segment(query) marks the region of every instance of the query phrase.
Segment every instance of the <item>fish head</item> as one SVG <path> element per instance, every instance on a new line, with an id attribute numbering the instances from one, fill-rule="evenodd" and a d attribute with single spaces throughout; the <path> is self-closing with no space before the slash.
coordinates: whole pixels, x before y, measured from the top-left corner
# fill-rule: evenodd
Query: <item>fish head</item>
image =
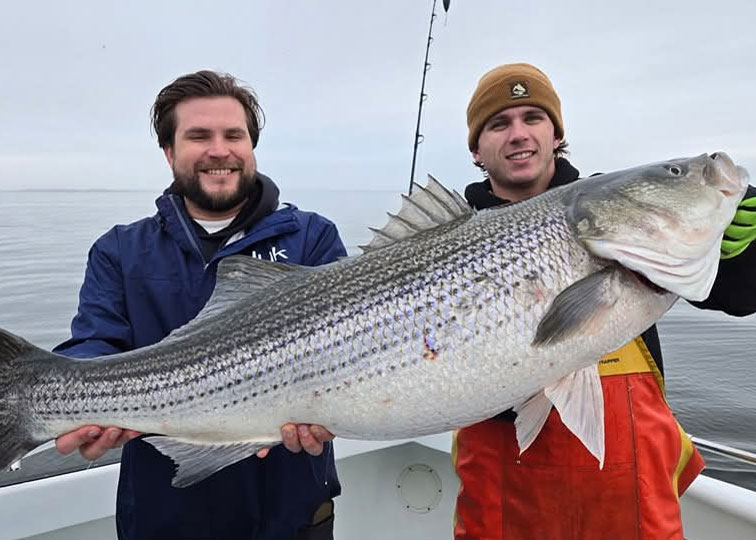
<path id="1" fill-rule="evenodd" d="M 614 261 L 642 275 L 655 285 L 689 300 L 703 300 L 709 295 L 718 268 L 721 240 L 725 229 L 731 221 L 748 185 L 748 175 L 744 168 L 736 166 L 726 153 L 715 153 L 686 159 L 675 159 L 593 177 L 576 183 L 577 189 L 565 198 L 568 218 L 578 237 L 588 251 L 597 257 Z"/>

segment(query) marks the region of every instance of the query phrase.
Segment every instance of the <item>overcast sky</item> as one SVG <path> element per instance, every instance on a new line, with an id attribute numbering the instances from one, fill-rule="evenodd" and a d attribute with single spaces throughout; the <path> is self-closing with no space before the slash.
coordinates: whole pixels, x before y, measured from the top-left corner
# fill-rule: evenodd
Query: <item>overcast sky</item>
<path id="1" fill-rule="evenodd" d="M 39 188 L 89 188 L 162 190 L 171 175 L 149 127 L 149 111 L 158 90 L 181 74 L 205 68 L 227 71 L 247 82 L 258 93 L 267 119 L 256 153 L 260 169 L 286 188 L 406 190 L 409 176 L 422 65 L 432 0 L 361 1 L 357 0 L 73 1 L 40 0 L 35 2 L 3 2 L 0 42 L 0 189 Z M 424 114 L 417 178 L 429 172 L 457 190 L 479 176 L 466 149 L 465 108 L 480 75 L 499 64 L 520 61 L 532 62 L 548 73 L 560 96 L 571 161 L 584 173 L 613 170 L 668 158 L 723 150 L 756 175 L 756 3 L 752 0 L 694 0 L 609 2 L 569 1 L 453 0 L 447 16 L 439 0 L 426 90 L 429 95 Z"/>

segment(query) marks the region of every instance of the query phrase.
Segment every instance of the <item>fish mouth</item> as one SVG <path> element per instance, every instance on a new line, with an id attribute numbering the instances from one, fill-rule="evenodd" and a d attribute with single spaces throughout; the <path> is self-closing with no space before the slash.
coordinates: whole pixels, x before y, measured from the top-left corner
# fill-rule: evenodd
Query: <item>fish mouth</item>
<path id="1" fill-rule="evenodd" d="M 744 189 L 748 182 L 748 174 L 743 167 L 736 166 L 730 157 L 725 152 L 715 152 L 708 156 L 703 171 L 703 176 L 709 186 L 717 190 L 726 197 L 731 197 L 740 194 Z"/>

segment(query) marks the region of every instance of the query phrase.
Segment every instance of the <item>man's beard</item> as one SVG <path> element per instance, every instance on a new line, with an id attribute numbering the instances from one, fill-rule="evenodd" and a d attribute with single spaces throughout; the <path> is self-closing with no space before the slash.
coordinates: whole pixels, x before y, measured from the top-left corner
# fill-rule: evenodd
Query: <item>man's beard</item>
<path id="1" fill-rule="evenodd" d="M 173 169 L 174 182 L 171 187 L 172 192 L 189 200 L 199 208 L 212 212 L 226 212 L 241 204 L 247 199 L 255 181 L 255 177 L 242 170 L 240 180 L 235 191 L 227 195 L 211 195 L 204 190 L 199 179 L 199 173 L 195 171 L 192 175 L 184 175 Z"/>

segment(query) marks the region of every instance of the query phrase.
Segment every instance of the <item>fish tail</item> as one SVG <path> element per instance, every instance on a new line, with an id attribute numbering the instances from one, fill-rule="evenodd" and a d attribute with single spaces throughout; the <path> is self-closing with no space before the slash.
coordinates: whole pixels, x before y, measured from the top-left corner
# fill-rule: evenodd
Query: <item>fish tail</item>
<path id="1" fill-rule="evenodd" d="M 40 355 L 47 356 L 51 354 L 38 348 L 19 337 L 0 329 L 0 471 L 5 469 L 44 441 L 35 440 L 30 431 L 30 423 L 28 419 L 29 411 L 28 405 L 24 405 L 23 391 L 31 382 L 29 378 L 29 362 Z"/>

